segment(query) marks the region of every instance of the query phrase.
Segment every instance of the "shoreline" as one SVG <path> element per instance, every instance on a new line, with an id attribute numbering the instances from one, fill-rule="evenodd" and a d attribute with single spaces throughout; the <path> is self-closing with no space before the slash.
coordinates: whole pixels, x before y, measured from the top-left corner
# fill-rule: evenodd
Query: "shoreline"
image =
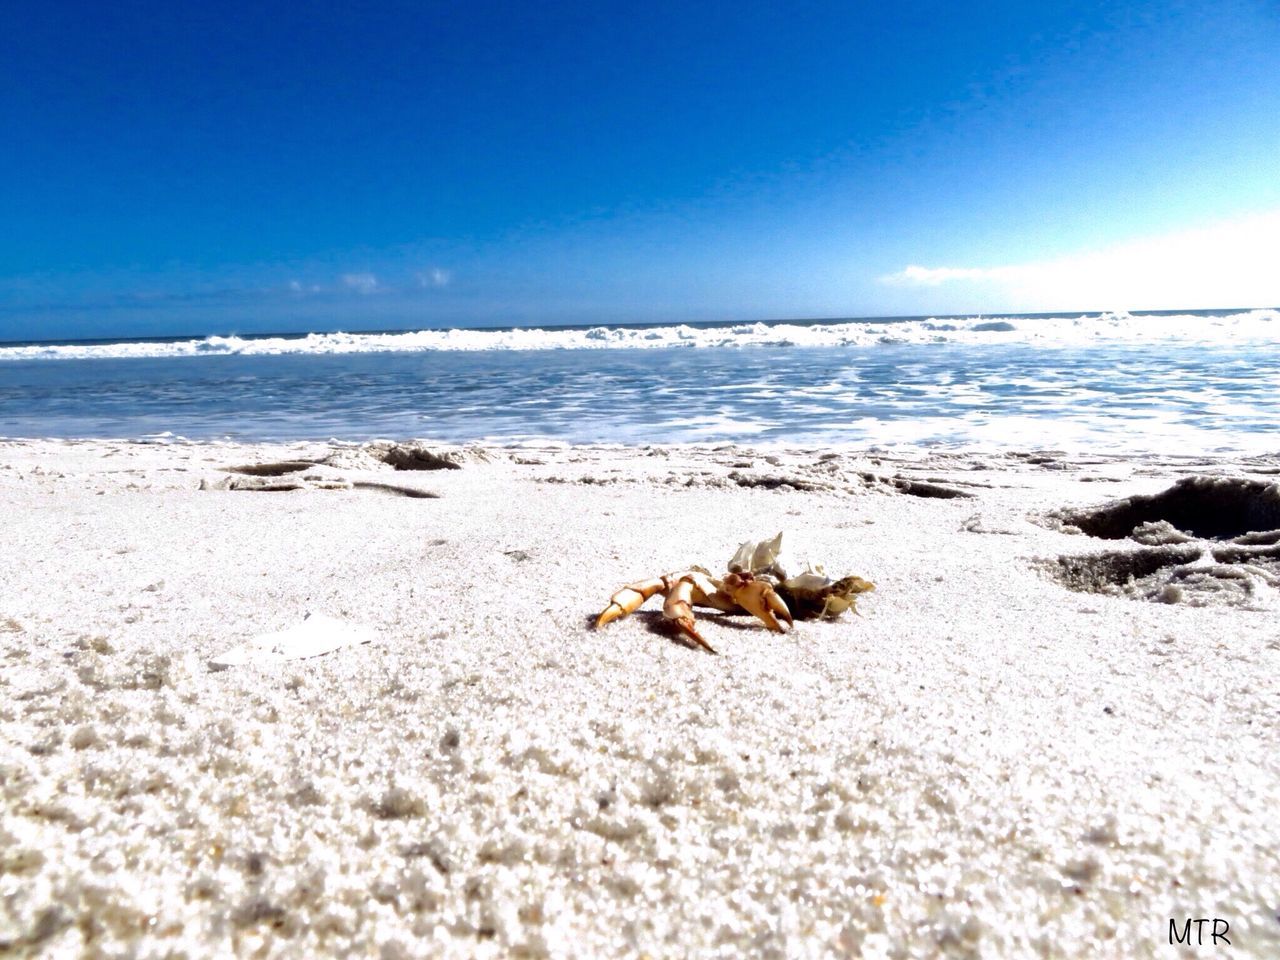
<path id="1" fill-rule="evenodd" d="M 0 507 L 5 515 L 0 593 L 0 944 L 20 955 L 79 956 L 88 948 L 152 955 L 615 956 L 898 956 L 1166 956 L 1171 918 L 1223 917 L 1238 956 L 1280 952 L 1280 756 L 1271 546 L 1147 531 L 1145 540 L 1090 536 L 1062 518 L 1131 496 L 1157 496 L 1193 474 L 1238 479 L 1189 504 L 1207 517 L 1241 496 L 1267 514 L 1280 456 L 1162 456 L 688 445 L 425 446 L 459 469 L 397 470 L 370 444 L 0 440 Z M 746 618 L 698 614 L 718 657 L 684 646 L 662 620 L 658 601 L 598 632 L 589 626 L 618 586 L 695 563 L 719 571 L 739 544 L 782 531 L 798 555 L 877 583 L 852 617 L 804 623 L 782 638 Z M 362 627 L 373 637 L 313 658 L 210 667 L 223 652 L 304 623 L 308 614 Z"/>
<path id="2" fill-rule="evenodd" d="M 968 458 L 1021 459 L 1046 456 L 1062 462 L 1087 465 L 1095 461 L 1138 461 L 1163 466 L 1202 464 L 1213 469 L 1234 468 L 1248 474 L 1250 467 L 1266 469 L 1280 463 L 1280 446 L 1219 447 L 1182 453 L 1138 447 L 1112 448 L 1096 443 L 1026 445 L 987 445 L 903 440 L 884 444 L 861 441 L 802 442 L 785 439 L 684 441 L 582 442 L 545 436 L 516 439 L 485 437 L 460 441 L 419 435 L 405 439 L 379 434 L 350 438 L 336 436 L 288 438 L 191 437 L 167 433 L 129 437 L 99 436 L 0 436 L 0 446 L 37 448 L 43 445 L 160 448 L 206 447 L 251 450 L 330 448 L 357 449 L 377 445 L 405 444 L 458 452 L 488 451 L 500 456 L 524 452 L 580 450 L 593 453 L 641 456 L 658 449 L 693 456 L 743 451 L 752 456 L 821 456 L 829 453 L 851 459 L 920 462 L 933 458 L 956 460 Z"/>

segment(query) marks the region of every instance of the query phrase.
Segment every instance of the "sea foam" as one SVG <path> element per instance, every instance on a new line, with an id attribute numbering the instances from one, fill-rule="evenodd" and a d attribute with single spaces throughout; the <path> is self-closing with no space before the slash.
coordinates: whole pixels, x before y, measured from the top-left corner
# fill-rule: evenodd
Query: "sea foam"
<path id="1" fill-rule="evenodd" d="M 374 333 L 313 333 L 302 336 L 214 336 L 181 340 L 45 344 L 0 346 L 0 361 L 32 360 L 193 357 L 220 355 L 342 354 L 387 352 L 645 349 L 772 346 L 822 347 L 873 346 L 879 344 L 1027 344 L 1068 347 L 1102 343 L 1174 342 L 1220 344 L 1280 341 L 1280 310 L 1258 309 L 1226 313 L 1147 314 L 1107 313 L 1066 316 L 980 316 L 895 320 L 753 323 L 724 326 L 602 326 L 583 328 L 445 329 Z"/>

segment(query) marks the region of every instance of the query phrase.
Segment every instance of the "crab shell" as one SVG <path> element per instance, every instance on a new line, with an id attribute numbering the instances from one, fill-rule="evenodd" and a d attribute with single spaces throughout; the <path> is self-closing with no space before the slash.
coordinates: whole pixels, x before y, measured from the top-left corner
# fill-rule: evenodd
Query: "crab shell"
<path id="1" fill-rule="evenodd" d="M 856 613 L 856 595 L 876 589 L 874 584 L 857 576 L 848 576 L 836 581 L 827 576 L 822 565 L 806 562 L 800 572 L 789 577 L 788 568 L 797 569 L 792 561 L 783 557 L 782 549 L 783 533 L 779 532 L 773 539 L 742 543 L 728 564 L 732 573 L 746 573 L 770 583 L 795 617 L 805 619 L 817 617 L 833 619 L 851 609 Z"/>

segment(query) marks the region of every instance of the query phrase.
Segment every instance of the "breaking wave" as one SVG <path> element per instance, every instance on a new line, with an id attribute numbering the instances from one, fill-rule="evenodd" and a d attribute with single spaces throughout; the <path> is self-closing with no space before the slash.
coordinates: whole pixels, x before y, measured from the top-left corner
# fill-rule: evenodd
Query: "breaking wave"
<path id="1" fill-rule="evenodd" d="M 1131 314 L 1122 312 L 1068 316 L 1013 316 L 807 322 L 748 323 L 725 326 L 602 326 L 583 328 L 448 329 L 371 333 L 314 333 L 305 335 L 219 336 L 181 340 L 24 344 L 0 346 L 0 360 L 32 360 L 193 357 L 227 355 L 335 354 L 446 351 L 506 351 L 790 346 L 809 347 L 872 346 L 878 344 L 1027 344 L 1068 347 L 1102 343 L 1139 343 L 1172 342 L 1223 344 L 1280 341 L 1280 310 L 1258 309 L 1231 313 Z"/>

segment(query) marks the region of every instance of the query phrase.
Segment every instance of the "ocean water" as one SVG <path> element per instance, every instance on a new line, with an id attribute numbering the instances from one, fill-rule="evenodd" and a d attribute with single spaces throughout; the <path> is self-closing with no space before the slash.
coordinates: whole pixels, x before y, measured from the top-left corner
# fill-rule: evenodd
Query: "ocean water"
<path id="1" fill-rule="evenodd" d="M 955 318 L 729 325 L 465 330 L 0 345 L 0 436 L 158 440 L 227 438 L 245 440 L 424 438 L 461 442 L 749 443 L 884 448 L 920 444 L 966 449 L 1056 449 L 1200 454 L 1280 452 L 1280 311 L 1250 311 Z"/>

